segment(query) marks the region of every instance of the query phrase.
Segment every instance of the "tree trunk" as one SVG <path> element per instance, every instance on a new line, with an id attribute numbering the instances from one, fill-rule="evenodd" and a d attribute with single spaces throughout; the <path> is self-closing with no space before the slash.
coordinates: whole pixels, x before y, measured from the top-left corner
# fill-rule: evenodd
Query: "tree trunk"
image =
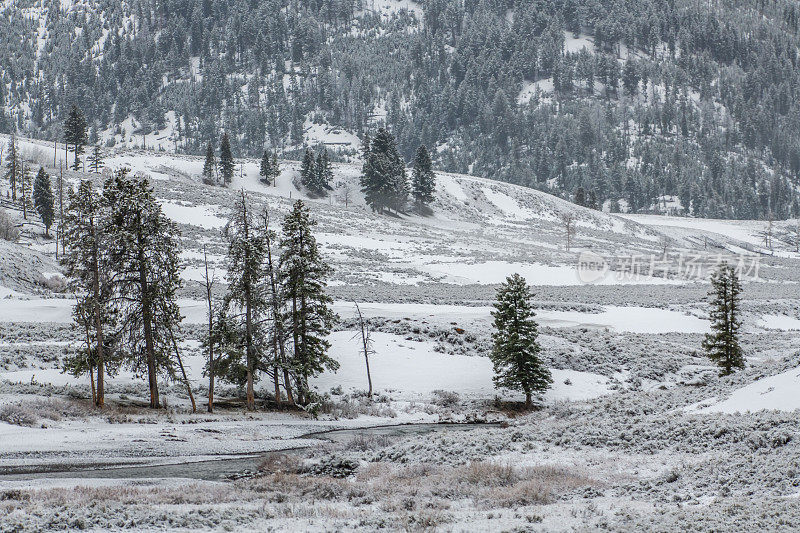
<path id="1" fill-rule="evenodd" d="M 525 408 L 529 410 L 532 406 L 532 393 L 530 392 L 526 392 Z"/>
<path id="2" fill-rule="evenodd" d="M 99 251 L 97 243 L 97 233 L 93 219 L 91 221 L 93 236 L 93 262 L 92 266 L 93 272 L 94 316 L 96 340 L 97 368 L 97 393 L 95 401 L 96 406 L 102 408 L 104 405 L 104 334 L 102 324 L 102 313 L 100 303 L 100 298 L 101 294 L 99 276 L 100 278 Z"/>
<path id="3" fill-rule="evenodd" d="M 152 311 L 149 291 L 150 291 L 145 268 L 146 259 L 142 245 L 143 237 L 141 233 L 141 220 L 137 214 L 137 229 L 138 233 L 137 237 L 138 251 L 139 275 L 139 281 L 142 298 L 143 323 L 145 342 L 145 351 L 148 373 L 148 381 L 150 393 L 150 407 L 155 409 L 160 407 L 158 387 L 157 381 L 154 339 L 152 328 Z"/>
<path id="4" fill-rule="evenodd" d="M 209 387 L 207 412 L 212 413 L 213 411 L 215 372 L 213 344 L 213 313 L 212 290 L 213 280 L 209 277 L 207 256 L 204 245 L 205 284 L 206 286 L 206 293 L 208 308 L 208 326 L 209 370 Z"/>
<path id="5" fill-rule="evenodd" d="M 183 364 L 180 355 L 179 349 L 171 328 L 169 328 L 169 332 L 176 355 L 177 360 L 179 365 L 185 385 L 186 385 L 188 394 L 192 405 L 192 413 L 197 413 L 196 403 L 192 392 L 190 383 Z"/>
<path id="6" fill-rule="evenodd" d="M 368 382 L 368 397 L 372 398 L 372 384 L 369 363 L 369 341 L 364 322 L 363 317 L 360 311 L 358 304 L 354 302 L 358 313 L 359 322 L 365 359 Z"/>

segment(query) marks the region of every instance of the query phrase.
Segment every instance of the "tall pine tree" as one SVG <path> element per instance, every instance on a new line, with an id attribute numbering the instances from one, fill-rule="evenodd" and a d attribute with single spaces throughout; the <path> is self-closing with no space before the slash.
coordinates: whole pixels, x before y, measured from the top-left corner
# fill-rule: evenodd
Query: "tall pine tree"
<path id="1" fill-rule="evenodd" d="M 75 105 L 73 105 L 67 118 L 64 124 L 64 130 L 65 142 L 69 148 L 70 144 L 75 157 L 73 165 L 73 170 L 78 171 L 80 168 L 80 161 L 79 156 L 84 152 L 84 148 L 88 141 L 87 132 L 87 123 L 80 109 Z"/>
<path id="2" fill-rule="evenodd" d="M 416 153 L 413 165 L 412 180 L 412 197 L 416 211 L 421 214 L 430 212 L 429 205 L 434 201 L 435 181 L 435 175 L 432 169 L 432 164 L 430 155 L 425 145 L 420 145 Z"/>
<path id="3" fill-rule="evenodd" d="M 365 159 L 360 180 L 365 199 L 373 211 L 383 212 L 387 208 L 399 211 L 404 208 L 408 193 L 408 188 L 405 171 L 405 166 L 397 148 L 395 139 L 387 130 L 380 128 L 374 138 L 367 144 L 365 140 Z"/>
<path id="4" fill-rule="evenodd" d="M 216 173 L 217 167 L 214 147 L 210 141 L 207 146 L 203 170 L 203 182 L 208 185 L 217 185 L 217 180 Z"/>
<path id="5" fill-rule="evenodd" d="M 88 157 L 89 166 L 89 170 L 95 174 L 99 174 L 104 165 L 103 160 L 103 155 L 99 145 L 94 145 L 92 152 Z"/>
<path id="6" fill-rule="evenodd" d="M 224 185 L 231 185 L 234 173 L 234 161 L 231 149 L 229 136 L 226 131 L 222 137 L 220 147 L 220 158 L 219 156 L 220 171 Z"/>
<path id="7" fill-rule="evenodd" d="M 112 270 L 107 252 L 111 236 L 108 213 L 102 198 L 93 188 L 91 182 L 85 180 L 80 183 L 77 192 L 70 192 L 68 206 L 64 214 L 63 227 L 63 239 L 66 244 L 65 253 L 61 259 L 71 286 L 77 297 L 74 315 L 76 322 L 85 332 L 89 349 L 87 365 L 90 373 L 96 368 L 97 386 L 94 403 L 101 408 L 104 404 L 105 366 L 109 359 L 107 349 L 109 333 L 114 327 L 117 317 L 113 304 Z M 81 370 L 82 364 L 73 364 L 73 370 Z"/>
<path id="8" fill-rule="evenodd" d="M 21 170 L 19 156 L 15 137 L 12 133 L 8 143 L 8 153 L 6 156 L 6 171 L 5 176 L 8 180 L 11 187 L 12 202 L 16 202 L 17 181 Z"/>
<path id="9" fill-rule="evenodd" d="M 301 164 L 300 173 L 300 183 L 313 194 L 316 190 L 316 174 L 315 159 L 312 151 L 308 147 L 305 151 Z"/>
<path id="10" fill-rule="evenodd" d="M 551 374 L 540 358 L 541 347 L 538 342 L 538 326 L 534 318 L 535 314 L 531 304 L 532 294 L 524 278 L 515 273 L 498 289 L 497 298 L 492 315 L 494 319 L 493 346 L 490 356 L 493 364 L 495 374 L 493 381 L 497 387 L 524 392 L 526 399 L 525 404 L 527 409 L 531 407 L 533 394 L 540 394 L 547 390 L 552 382 Z"/>
<path id="11" fill-rule="evenodd" d="M 290 363 L 296 381 L 298 402 L 303 405 L 312 401 L 308 380 L 325 369 L 336 370 L 339 364 L 327 354 L 330 344 L 326 339 L 332 327 L 335 316 L 329 306 L 333 300 L 325 293 L 326 281 L 332 270 L 320 255 L 312 229 L 316 222 L 310 218 L 309 211 L 302 201 L 296 201 L 292 210 L 284 219 L 281 242 L 282 251 L 279 263 L 280 287 L 288 307 L 284 317 L 287 334 L 292 340 L 293 356 Z"/>
<path id="12" fill-rule="evenodd" d="M 174 343 L 174 330 L 182 318 L 176 300 L 177 292 L 181 285 L 179 274 L 180 234 L 175 223 L 165 216 L 147 180 L 127 177 L 127 169 L 122 169 L 104 183 L 104 201 L 110 210 L 109 239 L 109 268 L 113 276 L 115 302 L 122 315 L 120 340 L 126 349 L 130 366 L 136 371 L 145 371 L 148 377 L 151 408 L 158 408 L 160 404 L 158 385 L 159 373 L 173 378 L 175 371 L 172 358 Z"/>
<path id="13" fill-rule="evenodd" d="M 267 273 L 265 269 L 265 261 L 267 253 L 267 244 L 261 229 L 255 224 L 245 192 L 241 191 L 233 210 L 231 218 L 225 230 L 229 241 L 227 277 L 228 285 L 228 293 L 226 297 L 226 307 L 230 307 L 229 319 L 237 334 L 231 337 L 241 349 L 237 351 L 229 348 L 227 362 L 229 380 L 238 381 L 236 374 L 243 377 L 247 398 L 247 406 L 249 410 L 255 410 L 254 383 L 257 379 L 256 372 L 263 356 L 264 337 L 262 324 L 269 314 L 269 303 L 267 295 Z M 240 355 L 244 355 L 244 364 L 236 360 Z"/>
<path id="14" fill-rule="evenodd" d="M 50 176 L 45 171 L 41 166 L 34 182 L 33 198 L 35 206 L 45 227 L 45 235 L 49 237 L 49 230 L 53 223 L 55 218 L 55 205 Z"/>
<path id="15" fill-rule="evenodd" d="M 724 262 L 711 277 L 712 288 L 709 295 L 711 308 L 710 313 L 711 326 L 712 332 L 706 335 L 703 342 L 703 346 L 709 358 L 721 368 L 721 375 L 729 375 L 736 369 L 744 369 L 744 358 L 743 351 L 739 343 L 739 332 L 741 327 L 740 310 L 740 302 L 741 284 L 735 269 Z"/>

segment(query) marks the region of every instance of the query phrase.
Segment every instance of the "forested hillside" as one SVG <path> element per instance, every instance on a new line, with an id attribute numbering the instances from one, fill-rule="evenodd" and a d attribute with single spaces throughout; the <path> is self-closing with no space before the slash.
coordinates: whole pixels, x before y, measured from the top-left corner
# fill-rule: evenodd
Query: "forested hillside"
<path id="1" fill-rule="evenodd" d="M 63 139 L 62 125 L 74 103 L 83 110 L 91 126 L 90 143 L 142 145 L 198 154 L 229 131 L 234 155 L 260 155 L 266 146 L 299 156 L 304 145 L 326 142 L 343 156 L 357 154 L 358 138 L 385 125 L 396 135 L 401 154 L 408 163 L 421 143 L 430 147 L 436 167 L 535 187 L 576 201 L 636 212 L 662 211 L 718 218 L 785 218 L 798 215 L 796 184 L 800 175 L 800 5 L 794 0 L 429 0 L 420 3 L 392 0 L 128 0 L 7 0 L 0 5 L 0 132 L 16 131 L 44 139 Z"/>

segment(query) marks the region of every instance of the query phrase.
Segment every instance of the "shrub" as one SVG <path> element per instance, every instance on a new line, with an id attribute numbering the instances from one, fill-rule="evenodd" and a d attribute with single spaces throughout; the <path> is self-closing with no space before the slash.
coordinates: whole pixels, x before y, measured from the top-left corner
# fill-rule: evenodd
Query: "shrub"
<path id="1" fill-rule="evenodd" d="M 13 222 L 4 210 L 0 209 L 0 238 L 7 241 L 14 242 L 18 240 L 20 234 L 20 230 Z"/>
<path id="2" fill-rule="evenodd" d="M 17 405 L 6 405 L 0 408 L 0 421 L 3 421 L 13 425 L 26 426 L 31 427 L 37 425 L 38 419 L 34 413 L 30 410 Z"/>

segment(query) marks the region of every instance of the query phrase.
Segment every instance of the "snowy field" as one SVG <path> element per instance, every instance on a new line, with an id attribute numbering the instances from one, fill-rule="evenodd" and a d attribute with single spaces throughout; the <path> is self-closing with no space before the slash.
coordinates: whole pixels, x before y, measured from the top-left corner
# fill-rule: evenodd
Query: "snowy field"
<path id="1" fill-rule="evenodd" d="M 457 530 L 671 530 L 692 522 L 707 530 L 800 528 L 800 337 L 800 256 L 795 253 L 795 221 L 775 222 L 771 249 L 764 244 L 767 222 L 707 220 L 641 215 L 616 216 L 579 207 L 540 192 L 468 176 L 440 173 L 432 216 L 380 216 L 367 210 L 358 188 L 358 165 L 336 164 L 332 197 L 313 201 L 294 185 L 300 165 L 285 160 L 276 187 L 258 182 L 258 160 L 240 160 L 230 189 L 201 185 L 202 158 L 118 150 L 106 162 L 150 177 L 167 216 L 179 223 L 185 284 L 179 302 L 184 316 L 181 346 L 201 413 L 193 414 L 181 383 L 163 383 L 168 408 L 155 413 L 142 407 L 147 390 L 142 378 L 124 370 L 107 380 L 109 408 L 100 412 L 90 408 L 88 380 L 61 373 L 60 358 L 81 346 L 81 334 L 71 323 L 73 297 L 64 291 L 54 246 L 34 221 L 25 222 L 19 244 L 0 241 L 0 530 L 101 529 Z M 212 416 L 203 412 L 206 389 L 199 338 L 206 318 L 201 286 L 204 247 L 222 291 L 225 273 L 225 243 L 221 232 L 238 190 L 245 190 L 258 209 L 267 208 L 276 227 L 295 199 L 308 199 L 323 252 L 335 270 L 329 287 L 339 321 L 329 340 L 340 371 L 321 374 L 311 385 L 328 399 L 316 418 L 301 412 L 243 411 L 238 390 L 222 385 L 220 407 Z M 533 284 L 544 357 L 555 378 L 538 411 L 524 414 L 507 404 L 521 397 L 494 389 L 490 359 L 491 306 L 497 284 L 516 271 Z M 758 278 L 744 280 L 743 307 L 746 370 L 722 379 L 701 352 L 702 335 L 707 331 L 707 276 L 672 265 L 662 274 L 626 272 L 625 258 L 700 258 L 706 263 L 740 254 L 758 262 Z M 162 474 L 144 479 L 97 477 L 100 469 L 128 465 L 182 465 L 209 460 L 252 458 L 291 447 L 304 449 L 285 456 L 269 455 L 260 474 L 233 481 L 198 479 Z M 501 423 L 457 432 L 374 434 L 370 426 L 469 421 Z M 356 301 L 373 329 L 375 351 L 370 362 L 376 399 L 366 401 L 366 372 L 354 320 Z M 64 149 L 21 138 L 22 155 L 57 174 Z M 608 272 L 588 284 L 578 258 L 590 253 L 608 263 Z M 332 429 L 355 430 L 346 438 L 330 441 L 309 434 Z M 414 2 L 376 2 L 374 10 L 418 9 Z M 573 216 L 576 232 L 567 249 L 563 216 Z M 66 171 L 68 181 L 103 178 Z M 270 383 L 257 385 L 260 401 L 269 396 Z"/>

